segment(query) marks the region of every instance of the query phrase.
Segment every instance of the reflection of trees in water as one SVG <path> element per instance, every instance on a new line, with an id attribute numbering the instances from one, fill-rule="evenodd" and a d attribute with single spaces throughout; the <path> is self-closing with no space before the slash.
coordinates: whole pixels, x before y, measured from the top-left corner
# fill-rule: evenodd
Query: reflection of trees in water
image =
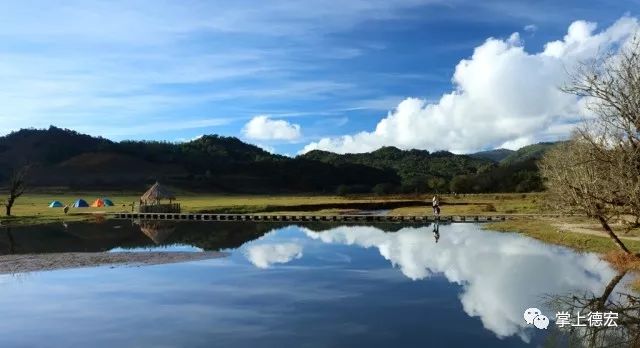
<path id="1" fill-rule="evenodd" d="M 182 222 L 160 221 L 137 221 L 133 224 L 127 221 L 108 220 L 103 223 L 70 223 L 65 227 L 58 224 L 4 228 L 0 230 L 0 254 L 58 253 L 63 252 L 97 252 L 106 251 L 119 247 L 127 249 L 160 245 L 183 244 L 190 245 L 209 251 L 236 248 L 271 231 L 295 225 L 302 226 L 319 232 L 333 229 L 343 224 L 325 222 L 285 223 L 225 222 Z M 379 230 L 392 233 L 408 226 L 400 223 L 375 224 Z M 362 226 L 360 223 L 349 226 Z"/>
<path id="2" fill-rule="evenodd" d="M 0 244 L 5 244 L 7 245 L 2 248 L 3 249 L 0 253 L 1 254 L 15 254 L 15 241 L 11 227 L 8 227 L 4 228 L 4 233 L 6 240 Z"/>
<path id="3" fill-rule="evenodd" d="M 182 222 L 148 221 L 133 224 L 127 221 L 119 221 L 111 220 L 101 224 L 87 223 L 69 223 L 66 228 L 58 224 L 53 224 L 33 226 L 24 226 L 0 229 L 0 255 L 75 252 L 102 252 L 117 248 L 128 249 L 160 245 L 183 244 L 191 245 L 209 251 L 213 251 L 236 248 L 251 240 L 255 239 L 272 230 L 282 228 L 285 224 L 241 222 Z"/>
<path id="4" fill-rule="evenodd" d="M 316 222 L 308 222 L 296 223 L 295 225 L 303 227 L 314 232 L 321 232 L 333 230 L 337 227 L 347 226 L 360 227 L 373 227 L 384 232 L 394 233 L 399 231 L 408 227 L 417 228 L 428 227 L 434 225 L 438 225 L 437 227 L 444 225 L 451 225 L 451 222 L 423 223 L 417 223 L 410 224 L 399 222 L 386 222 L 373 224 L 364 222 L 349 223 L 333 222 L 323 222 L 320 221 Z M 283 225 L 279 227 L 289 226 L 287 225 Z"/>
<path id="5" fill-rule="evenodd" d="M 576 327 L 569 325 L 562 328 L 558 327 L 559 332 L 567 336 L 559 341 L 561 346 L 580 347 L 640 347 L 640 297 L 630 293 L 620 292 L 614 294 L 614 290 L 626 274 L 626 271 L 622 271 L 612 278 L 601 294 L 591 294 L 554 296 L 550 297 L 549 305 L 552 310 L 569 312 L 572 318 L 574 318 L 579 314 L 584 317 L 589 313 L 600 312 L 598 313 L 613 312 L 618 314 L 617 326 L 589 326 L 585 317 L 581 322 L 588 325 L 583 327 Z M 575 324 L 575 318 L 571 321 Z"/>

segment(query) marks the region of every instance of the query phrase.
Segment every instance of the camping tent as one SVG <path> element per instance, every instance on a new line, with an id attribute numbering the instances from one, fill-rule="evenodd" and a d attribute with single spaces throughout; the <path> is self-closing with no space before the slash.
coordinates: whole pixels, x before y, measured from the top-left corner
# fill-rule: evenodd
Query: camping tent
<path id="1" fill-rule="evenodd" d="M 91 205 L 91 207 L 104 207 L 105 205 L 103 200 L 101 199 L 96 199 Z"/>
<path id="2" fill-rule="evenodd" d="M 63 203 L 62 203 L 59 201 L 55 200 L 53 201 L 49 204 L 49 208 L 55 208 L 64 207 Z"/>
<path id="3" fill-rule="evenodd" d="M 104 206 L 111 207 L 109 206 L 114 206 L 114 204 L 110 199 L 106 198 L 102 198 L 102 199 Z"/>
<path id="4" fill-rule="evenodd" d="M 89 207 L 88 203 L 83 199 L 79 199 L 75 201 L 72 206 L 75 208 L 84 208 Z"/>

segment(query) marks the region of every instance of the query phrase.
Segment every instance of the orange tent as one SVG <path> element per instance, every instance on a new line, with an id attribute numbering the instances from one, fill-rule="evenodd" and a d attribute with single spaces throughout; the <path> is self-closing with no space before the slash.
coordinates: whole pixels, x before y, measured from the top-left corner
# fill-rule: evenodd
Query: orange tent
<path id="1" fill-rule="evenodd" d="M 96 199 L 91 205 L 91 207 L 104 207 L 105 205 L 102 199 Z"/>

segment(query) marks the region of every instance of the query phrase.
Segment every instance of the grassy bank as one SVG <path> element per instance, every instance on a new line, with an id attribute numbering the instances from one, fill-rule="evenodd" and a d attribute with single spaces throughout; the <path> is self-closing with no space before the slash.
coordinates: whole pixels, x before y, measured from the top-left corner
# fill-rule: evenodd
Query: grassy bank
<path id="1" fill-rule="evenodd" d="M 247 196 L 180 193 L 178 199 L 184 212 L 239 213 L 253 213 L 268 212 L 274 214 L 291 212 L 304 213 L 337 214 L 362 209 L 387 209 L 391 215 L 422 215 L 431 214 L 430 204 L 431 196 L 399 195 L 381 197 L 372 195 L 344 196 L 305 195 Z M 76 193 L 61 192 L 57 193 L 47 193 L 27 194 L 17 200 L 10 218 L 0 216 L 0 223 L 16 225 L 34 224 L 58 221 L 75 221 L 93 219 L 93 214 L 100 213 L 131 211 L 131 204 L 138 201 L 139 194 L 116 192 L 107 193 L 85 192 Z M 487 195 L 443 196 L 443 215 L 472 214 L 478 215 L 487 214 L 515 214 L 540 212 L 537 203 L 540 199 L 539 194 L 489 194 Z M 115 203 L 115 207 L 89 208 L 71 208 L 68 215 L 64 215 L 62 208 L 48 208 L 48 203 L 56 199 L 68 205 L 80 197 L 90 203 L 100 197 L 108 197 Z"/>
<path id="2" fill-rule="evenodd" d="M 252 213 L 284 214 L 289 213 L 303 214 L 310 213 L 322 215 L 349 213 L 361 209 L 386 209 L 390 215 L 432 215 L 430 205 L 431 195 L 397 195 L 381 197 L 372 195 L 344 196 L 301 195 L 253 196 L 198 194 L 184 192 L 180 192 L 177 197 L 185 212 Z M 84 192 L 76 193 L 61 192 L 28 194 L 19 199 L 14 207 L 12 217 L 0 216 L 0 222 L 4 225 L 27 225 L 66 221 L 76 221 L 93 220 L 100 217 L 100 213 L 131 211 L 131 204 L 138 201 L 139 194 L 116 192 L 106 193 Z M 608 238 L 600 234 L 597 225 L 591 225 L 582 218 L 569 218 L 554 219 L 541 217 L 520 218 L 498 223 L 486 224 L 485 228 L 498 231 L 519 232 L 546 242 L 568 246 L 582 251 L 607 252 L 615 248 Z M 540 203 L 544 201 L 543 194 L 478 194 L 474 195 L 442 196 L 442 215 L 490 215 L 494 214 L 509 215 L 537 214 L 546 213 Z M 62 208 L 48 208 L 49 202 L 56 199 L 68 205 L 80 197 L 90 203 L 101 197 L 109 197 L 114 203 L 115 207 L 89 208 L 71 208 L 68 215 L 64 214 Z M 633 250 L 640 251 L 640 241 L 625 240 Z M 624 235 L 630 237 L 640 236 L 640 232 Z"/>
<path id="3" fill-rule="evenodd" d="M 455 196 L 447 195 L 441 197 L 442 205 L 442 215 L 497 215 L 538 214 L 548 212 L 543 208 L 544 195 L 540 193 L 531 193 L 527 194 L 485 194 L 459 195 Z M 391 211 L 390 214 L 395 215 L 410 215 L 431 214 L 429 206 L 426 213 L 424 207 L 403 207 Z M 430 203 L 431 197 L 425 197 Z"/>
<path id="4" fill-rule="evenodd" d="M 552 218 L 534 217 L 532 218 L 521 218 L 493 223 L 484 224 L 482 227 L 488 230 L 504 232 L 514 232 L 521 233 L 536 239 L 549 243 L 566 246 L 580 251 L 584 251 L 602 253 L 607 253 L 618 250 L 610 238 L 598 229 L 597 225 L 591 225 L 592 229 L 577 230 L 575 229 L 585 225 L 586 218 L 579 218 L 575 217 L 567 218 Z M 635 235 L 638 231 L 633 231 L 632 235 L 623 235 L 623 231 L 617 230 L 618 234 L 628 248 L 634 252 L 640 252 L 640 241 Z"/>
<path id="5" fill-rule="evenodd" d="M 0 214 L 0 223 L 14 225 L 25 225 L 47 223 L 59 221 L 77 221 L 94 219 L 94 214 L 131 211 L 133 203 L 137 203 L 140 195 L 127 193 L 108 193 L 82 192 L 84 193 L 27 194 L 17 200 L 13 208 L 11 218 Z M 178 202 L 182 205 L 183 212 L 240 213 L 297 211 L 308 212 L 315 211 L 319 206 L 324 211 L 337 213 L 348 210 L 352 204 L 383 204 L 389 202 L 397 202 L 406 199 L 401 197 L 367 197 L 309 196 L 241 196 L 217 195 L 201 195 L 185 193 L 179 196 Z M 90 205 L 96 198 L 109 197 L 116 205 L 112 207 L 88 208 L 70 208 L 69 213 L 65 215 L 62 208 L 49 208 L 48 204 L 54 200 L 58 200 L 65 204 L 71 205 L 77 198 L 84 198 Z"/>
<path id="6" fill-rule="evenodd" d="M 544 194 L 480 194 L 474 195 L 442 196 L 442 215 L 489 215 L 496 214 L 518 216 L 514 219 L 483 225 L 485 229 L 507 232 L 518 232 L 545 242 L 566 246 L 582 251 L 605 253 L 617 250 L 610 239 L 602 233 L 598 224 L 581 217 L 551 218 L 536 214 L 548 213 L 541 204 L 544 200 Z M 390 215 L 431 215 L 430 201 L 432 196 L 398 195 L 381 197 L 364 195 L 343 197 L 337 196 L 284 195 L 278 196 L 248 196 L 197 194 L 181 192 L 178 197 L 184 212 L 252 213 L 269 212 L 269 214 L 283 214 L 290 213 L 301 214 L 310 213 L 322 215 L 349 213 L 359 209 L 386 209 Z M 59 192 L 51 194 L 47 193 L 27 194 L 20 198 L 14 207 L 12 217 L 0 216 L 0 224 L 5 225 L 30 225 L 64 221 L 68 222 L 101 219 L 100 213 L 131 211 L 131 204 L 138 201 L 138 194 L 117 192 L 105 193 L 86 192 L 78 193 Z M 115 203 L 115 207 L 89 208 L 71 208 L 67 216 L 61 208 L 48 208 L 48 204 L 54 199 L 69 205 L 79 197 L 90 203 L 99 197 L 108 197 Z M 628 247 L 635 252 L 640 252 L 640 230 L 628 231 L 616 230 Z"/>

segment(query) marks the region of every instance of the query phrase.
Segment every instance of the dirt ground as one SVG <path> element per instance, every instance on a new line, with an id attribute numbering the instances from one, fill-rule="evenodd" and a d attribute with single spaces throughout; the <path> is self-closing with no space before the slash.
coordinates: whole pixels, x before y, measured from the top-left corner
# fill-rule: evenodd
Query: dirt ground
<path id="1" fill-rule="evenodd" d="M 596 224 L 582 223 L 558 222 L 551 224 L 555 227 L 560 231 L 566 231 L 576 233 L 598 236 L 606 236 L 605 232 L 603 231 L 601 226 Z M 640 237 L 634 236 L 630 236 L 618 233 L 619 238 L 630 240 L 640 241 Z"/>
<path id="2" fill-rule="evenodd" d="M 111 252 L 89 253 L 77 253 L 72 253 L 31 254 L 13 255 L 6 255 L 0 256 L 0 274 L 11 274 L 62 269 L 101 266 L 128 266 L 133 267 L 138 266 L 163 264 L 184 262 L 218 258 L 227 256 L 227 253 L 215 252 Z"/>

